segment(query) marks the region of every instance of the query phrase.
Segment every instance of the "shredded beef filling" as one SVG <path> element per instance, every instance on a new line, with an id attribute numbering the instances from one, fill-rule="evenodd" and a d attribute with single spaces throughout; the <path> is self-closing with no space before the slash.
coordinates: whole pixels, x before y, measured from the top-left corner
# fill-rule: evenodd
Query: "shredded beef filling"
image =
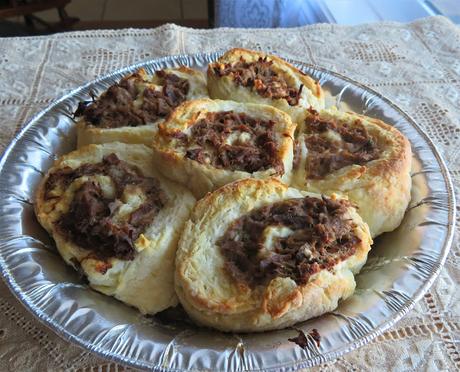
<path id="1" fill-rule="evenodd" d="M 307 126 L 307 135 L 305 141 L 308 152 L 306 165 L 307 169 L 307 177 L 311 179 L 321 179 L 332 172 L 353 164 L 362 165 L 379 157 L 379 149 L 372 139 L 364 126 L 357 120 L 351 124 L 345 122 L 341 123 L 331 120 L 321 120 L 317 114 L 312 119 L 308 119 Z M 341 141 L 336 141 L 324 135 L 329 131 L 340 135 Z"/>
<path id="2" fill-rule="evenodd" d="M 124 78 L 118 83 L 113 85 L 103 94 L 97 100 L 80 102 L 74 116 L 78 117 L 82 116 L 89 123 L 100 128 L 115 128 L 127 126 L 138 126 L 148 124 L 165 117 L 176 107 L 186 100 L 186 97 L 190 87 L 188 80 L 180 78 L 173 74 L 169 74 L 162 70 L 156 72 L 156 74 L 161 79 L 162 91 L 157 91 L 150 88 L 145 88 L 141 93 L 135 86 L 136 81 L 143 80 L 140 75 L 134 74 Z M 142 97 L 142 105 L 134 105 L 134 101 Z"/>
<path id="3" fill-rule="evenodd" d="M 211 164 L 217 168 L 245 171 L 250 173 L 268 169 L 273 167 L 279 175 L 285 170 L 283 164 L 277 157 L 277 147 L 274 128 L 276 122 L 268 120 L 255 119 L 243 113 L 236 113 L 232 111 L 206 113 L 206 117 L 193 124 L 190 135 L 174 135 L 189 148 L 186 153 L 186 157 L 204 164 Z M 229 143 L 229 137 L 236 134 L 238 138 Z"/>
<path id="4" fill-rule="evenodd" d="M 315 342 L 317 347 L 320 347 L 321 341 L 321 337 L 317 329 L 313 329 L 309 332 L 307 337 L 307 335 L 301 330 L 300 329 L 296 330 L 299 334 L 297 336 L 292 338 L 288 338 L 288 341 L 296 343 L 298 346 L 304 349 L 308 349 L 308 338 L 310 338 Z"/>
<path id="5" fill-rule="evenodd" d="M 65 237 L 81 247 L 92 251 L 95 256 L 102 259 L 112 257 L 127 260 L 133 259 L 135 254 L 134 242 L 151 222 L 166 203 L 166 196 L 160 188 L 158 181 L 153 178 L 143 176 L 139 169 L 121 160 L 114 153 L 104 157 L 102 162 L 94 164 L 85 164 L 75 169 L 68 167 L 59 170 L 51 174 L 46 183 L 45 200 L 53 198 L 52 191 L 57 188 L 64 191 L 73 181 L 82 176 L 104 175 L 110 177 L 115 187 L 115 195 L 112 199 L 105 197 L 99 184 L 93 181 L 86 181 L 76 192 L 67 213 L 63 214 L 56 223 L 57 228 Z M 141 189 L 144 195 L 144 201 L 139 207 L 124 218 L 118 218 L 117 213 L 122 203 L 120 199 L 124 193 L 125 187 L 135 186 Z"/>
<path id="6" fill-rule="evenodd" d="M 339 262 L 347 258 L 355 253 L 357 244 L 361 241 L 353 232 L 355 225 L 345 215 L 350 202 L 342 200 L 337 201 L 326 198 L 321 199 L 308 197 L 278 202 L 255 210 L 233 222 L 217 243 L 221 252 L 225 259 L 225 269 L 232 278 L 238 282 L 253 288 L 259 285 L 266 285 L 273 279 L 277 277 L 289 277 L 300 285 L 305 285 L 311 276 L 323 269 L 330 269 Z M 264 246 L 264 230 L 269 226 L 278 227 L 286 227 L 293 231 L 288 236 L 275 238 L 268 254 Z"/>
<path id="7" fill-rule="evenodd" d="M 291 107 L 298 104 L 303 86 L 302 84 L 299 89 L 289 86 L 287 82 L 272 68 L 273 62 L 261 57 L 256 62 L 246 62 L 242 56 L 239 61 L 233 64 L 229 63 L 214 67 L 214 72 L 218 77 L 232 75 L 234 82 L 239 85 L 253 89 L 262 97 L 277 99 L 285 99 Z"/>

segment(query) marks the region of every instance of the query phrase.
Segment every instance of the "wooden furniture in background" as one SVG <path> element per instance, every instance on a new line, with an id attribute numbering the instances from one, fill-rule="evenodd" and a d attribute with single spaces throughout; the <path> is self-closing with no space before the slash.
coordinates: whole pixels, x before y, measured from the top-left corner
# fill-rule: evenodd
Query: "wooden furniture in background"
<path id="1" fill-rule="evenodd" d="M 54 32 L 69 30 L 80 19 L 68 16 L 65 7 L 71 0 L 5 0 L 0 2 L 0 19 L 1 19 L 19 16 L 23 16 L 26 26 L 32 31 L 38 32 L 37 25 L 44 27 L 47 31 Z M 50 23 L 34 15 L 34 13 L 54 8 L 57 10 L 59 17 L 59 21 L 56 23 Z"/>

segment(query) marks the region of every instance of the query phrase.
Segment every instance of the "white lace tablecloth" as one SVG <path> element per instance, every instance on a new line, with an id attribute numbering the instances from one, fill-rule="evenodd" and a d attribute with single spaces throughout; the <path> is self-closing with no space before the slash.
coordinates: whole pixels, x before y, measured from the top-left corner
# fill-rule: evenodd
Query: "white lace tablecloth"
<path id="1" fill-rule="evenodd" d="M 318 65 L 346 75 L 377 90 L 392 100 L 416 119 L 438 146 L 451 172 L 456 190 L 460 184 L 460 29 L 445 18 L 433 17 L 410 24 L 380 23 L 351 27 L 323 24 L 290 29 L 273 29 L 251 30 L 237 29 L 197 30 L 168 25 L 150 30 L 132 30 L 72 32 L 42 37 L 0 39 L 0 151 L 6 146 L 14 135 L 34 114 L 68 91 L 100 75 L 130 64 L 172 54 L 204 52 L 233 47 L 260 49 Z M 416 307 L 391 329 L 368 345 L 320 367 L 321 370 L 432 371 L 459 370 L 460 364 L 460 250 L 457 234 L 450 254 L 440 276 Z M 103 360 L 61 339 L 33 318 L 12 295 L 4 284 L 0 282 L 0 371 L 58 371 L 72 369 L 107 371 L 124 370 L 121 366 Z"/>

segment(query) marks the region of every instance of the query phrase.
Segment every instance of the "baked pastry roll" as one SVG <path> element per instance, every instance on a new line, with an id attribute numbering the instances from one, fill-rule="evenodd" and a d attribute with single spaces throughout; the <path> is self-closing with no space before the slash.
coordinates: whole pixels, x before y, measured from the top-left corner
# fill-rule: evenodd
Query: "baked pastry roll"
<path id="1" fill-rule="evenodd" d="M 283 328 L 335 309 L 339 300 L 351 296 L 355 288 L 354 274 L 358 272 L 365 262 L 372 242 L 367 226 L 348 201 L 335 196 L 327 197 L 290 188 L 276 179 L 259 180 L 246 178 L 227 185 L 207 195 L 197 203 L 180 239 L 176 260 L 175 286 L 180 302 L 191 317 L 198 323 L 225 331 L 243 332 L 262 331 Z"/>
<path id="2" fill-rule="evenodd" d="M 299 128 L 296 140 L 292 184 L 296 187 L 314 192 L 327 194 L 334 192 L 344 194 L 357 206 L 358 212 L 369 227 L 373 237 L 385 232 L 393 230 L 400 225 L 410 199 L 411 181 L 411 148 L 407 138 L 395 128 L 386 124 L 379 120 L 352 113 L 345 113 L 332 109 L 319 112 L 310 110 L 304 123 Z"/>
<path id="3" fill-rule="evenodd" d="M 211 98 L 248 102 L 271 105 L 289 114 L 294 122 L 302 121 L 305 109 L 311 107 L 318 110 L 324 108 L 324 94 L 319 84 L 306 74 L 280 58 L 263 53 L 244 49 L 230 49 L 218 61 L 209 65 L 207 73 L 208 79 L 208 89 Z"/>
<path id="4" fill-rule="evenodd" d="M 89 101 L 80 102 L 74 115 L 79 119 L 77 125 L 78 147 L 90 144 L 113 142 L 118 141 L 128 143 L 140 143 L 150 146 L 153 133 L 156 129 L 158 122 L 162 121 L 174 108 L 186 100 L 198 98 L 207 97 L 206 79 L 200 71 L 181 66 L 175 69 L 166 69 L 157 71 L 152 75 L 148 75 L 143 68 L 138 71 L 121 79 L 121 81 L 111 86 L 99 97 Z"/>
<path id="5" fill-rule="evenodd" d="M 202 99 L 187 102 L 177 108 L 160 127 L 153 140 L 154 160 L 158 169 L 166 176 L 187 186 L 199 199 L 206 193 L 235 180 L 249 177 L 262 178 L 277 176 L 286 181 L 290 178 L 293 154 L 293 138 L 296 125 L 292 123 L 289 116 L 281 111 L 269 106 L 227 101 Z"/>
<path id="6" fill-rule="evenodd" d="M 177 303 L 173 282 L 174 260 L 179 235 L 195 201 L 194 197 L 187 190 L 157 174 L 153 166 L 151 149 L 143 145 L 131 145 L 120 143 L 112 143 L 101 145 L 89 145 L 60 158 L 48 172 L 39 186 L 36 195 L 35 212 L 40 223 L 54 239 L 58 250 L 66 262 L 85 274 L 91 287 L 103 293 L 114 297 L 137 308 L 143 313 L 153 314 Z"/>

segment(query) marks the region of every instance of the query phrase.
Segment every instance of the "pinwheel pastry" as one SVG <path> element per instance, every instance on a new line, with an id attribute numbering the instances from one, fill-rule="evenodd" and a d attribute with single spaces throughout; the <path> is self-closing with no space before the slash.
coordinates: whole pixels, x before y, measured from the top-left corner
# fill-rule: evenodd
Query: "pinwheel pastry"
<path id="1" fill-rule="evenodd" d="M 37 189 L 35 209 L 38 220 L 54 239 L 58 250 L 66 262 L 83 273 L 93 288 L 105 294 L 114 296 L 118 299 L 137 308 L 143 313 L 153 314 L 177 303 L 173 282 L 174 260 L 179 235 L 195 201 L 191 193 L 179 185 L 165 179 L 153 170 L 151 149 L 143 145 L 131 145 L 116 142 L 102 145 L 89 145 L 60 158 L 48 172 Z"/>
<path id="2" fill-rule="evenodd" d="M 290 178 L 293 155 L 293 138 L 296 125 L 291 122 L 289 115 L 270 106 L 228 101 L 202 99 L 187 102 L 180 106 L 161 124 L 153 139 L 154 161 L 158 169 L 166 176 L 187 186 L 199 199 L 206 193 L 235 180 L 245 178 L 265 178 L 276 175 L 286 182 Z"/>
<path id="3" fill-rule="evenodd" d="M 305 109 L 312 107 L 318 110 L 324 108 L 324 95 L 319 83 L 314 80 L 287 62 L 277 57 L 263 53 L 244 49 L 230 49 L 216 62 L 209 64 L 207 73 L 208 79 L 208 89 L 211 98 L 271 105 L 289 114 L 294 122 L 302 121 Z"/>
<path id="4" fill-rule="evenodd" d="M 335 309 L 339 300 L 349 297 L 355 290 L 354 276 L 365 262 L 372 242 L 367 226 L 349 202 L 334 195 L 327 197 L 290 188 L 276 179 L 245 179 L 228 184 L 207 195 L 197 203 L 180 239 L 176 260 L 175 286 L 180 302 L 191 317 L 198 323 L 225 331 L 245 332 L 279 329 Z"/>
<path id="5" fill-rule="evenodd" d="M 295 146 L 292 185 L 298 188 L 325 194 L 334 192 L 346 195 L 357 208 L 358 212 L 369 227 L 373 237 L 385 232 L 393 230 L 400 225 L 404 214 L 410 200 L 411 182 L 411 148 L 407 139 L 397 129 L 378 120 L 353 113 L 340 112 L 335 109 L 319 111 L 310 110 L 304 123 L 299 127 Z"/>
<path id="6" fill-rule="evenodd" d="M 148 75 L 143 68 L 138 71 L 121 79 L 121 81 L 111 86 L 97 98 L 93 97 L 92 101 L 80 102 L 74 115 L 78 118 L 77 130 L 78 138 L 78 147 L 88 144 L 97 143 L 104 143 L 118 141 L 128 143 L 138 143 L 150 145 L 152 136 L 159 122 L 163 120 L 174 108 L 186 100 L 198 98 L 207 97 L 206 79 L 201 72 L 182 66 L 175 69 L 166 69 L 157 71 L 152 75 Z"/>

